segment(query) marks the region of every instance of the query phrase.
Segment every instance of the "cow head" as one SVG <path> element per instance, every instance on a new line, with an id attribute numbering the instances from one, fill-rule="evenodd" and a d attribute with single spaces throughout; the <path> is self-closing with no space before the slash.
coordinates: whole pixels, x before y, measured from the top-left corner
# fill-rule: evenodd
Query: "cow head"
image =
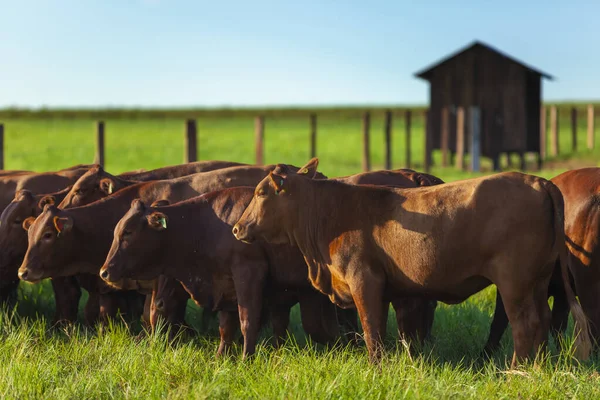
<path id="1" fill-rule="evenodd" d="M 12 202 L 5 208 L 0 217 L 0 258 L 0 281 L 8 281 L 17 279 L 17 270 L 24 257 L 27 247 L 27 234 L 23 227 L 23 222 L 29 218 L 33 218 L 37 216 L 36 207 L 36 199 L 30 191 L 26 190 L 18 190 Z"/>
<path id="2" fill-rule="evenodd" d="M 19 278 L 26 281 L 35 282 L 48 277 L 65 275 L 64 266 L 73 248 L 74 221 L 67 211 L 61 210 L 51 204 L 46 204 L 43 211 L 35 220 L 31 217 L 23 221 L 23 228 L 28 232 L 28 247 L 22 264 L 18 273 Z"/>
<path id="3" fill-rule="evenodd" d="M 132 202 L 130 209 L 115 227 L 113 241 L 106 260 L 100 272 L 100 277 L 109 283 L 118 281 L 124 278 L 143 279 L 154 279 L 160 274 L 159 267 L 156 263 L 156 251 L 161 249 L 160 243 L 168 227 L 168 218 L 164 213 L 157 211 L 152 206 L 147 208 L 139 198 Z M 154 207 L 163 203 L 153 203 Z"/>
<path id="4" fill-rule="evenodd" d="M 77 180 L 70 191 L 60 204 L 58 208 L 68 208 L 82 206 L 93 202 L 110 195 L 121 188 L 119 181 L 113 176 L 107 173 L 101 166 L 97 165 L 90 169 Z"/>
<path id="5" fill-rule="evenodd" d="M 284 165 L 279 165 L 264 179 L 257 185 L 253 198 L 232 231 L 237 240 L 250 243 L 260 236 L 268 242 L 275 244 L 289 243 L 292 241 L 289 234 L 294 217 L 294 212 L 297 208 L 296 200 L 300 181 L 308 178 L 313 180 L 317 175 L 318 158 L 313 158 L 296 173 L 292 172 Z"/>

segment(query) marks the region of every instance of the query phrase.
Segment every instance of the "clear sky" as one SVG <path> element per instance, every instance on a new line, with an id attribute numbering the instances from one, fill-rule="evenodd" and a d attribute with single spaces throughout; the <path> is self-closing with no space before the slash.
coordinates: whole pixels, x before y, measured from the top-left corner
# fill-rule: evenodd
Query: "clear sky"
<path id="1" fill-rule="evenodd" d="M 558 78 L 555 82 L 544 81 L 543 95 L 546 100 L 583 100 L 600 99 L 600 1 L 508 0 L 333 1 L 329 0 L 273 1 L 177 0 L 0 0 L 0 106 L 161 106 L 414 104 L 427 102 L 427 84 L 412 74 L 475 39 L 481 40 Z"/>

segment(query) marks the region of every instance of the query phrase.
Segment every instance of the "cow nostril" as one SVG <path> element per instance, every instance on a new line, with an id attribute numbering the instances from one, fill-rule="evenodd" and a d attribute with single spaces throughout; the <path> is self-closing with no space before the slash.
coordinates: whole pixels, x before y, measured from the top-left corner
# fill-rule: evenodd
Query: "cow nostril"
<path id="1" fill-rule="evenodd" d="M 105 280 L 109 277 L 109 274 L 107 270 L 103 270 L 102 272 L 101 270 L 100 277 Z"/>
<path id="2" fill-rule="evenodd" d="M 158 299 L 155 303 L 155 308 L 158 310 L 163 310 L 164 306 L 164 301 L 162 299 Z"/>
<path id="3" fill-rule="evenodd" d="M 238 226 L 237 225 L 233 228 L 232 232 L 234 236 L 238 236 L 237 235 L 239 232 Z"/>
<path id="4" fill-rule="evenodd" d="M 26 280 L 28 276 L 28 270 L 26 270 L 24 271 L 19 273 L 19 278 L 23 280 Z"/>

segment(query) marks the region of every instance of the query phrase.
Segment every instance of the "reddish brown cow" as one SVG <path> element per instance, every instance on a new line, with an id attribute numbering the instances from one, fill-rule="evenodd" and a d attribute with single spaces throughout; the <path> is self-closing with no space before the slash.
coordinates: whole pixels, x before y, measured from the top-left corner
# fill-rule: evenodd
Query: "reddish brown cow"
<path id="1" fill-rule="evenodd" d="M 381 355 L 381 336 L 382 302 L 400 296 L 412 295 L 454 303 L 461 302 L 494 282 L 501 293 L 513 331 L 514 346 L 513 367 L 530 356 L 532 350 L 545 347 L 550 319 L 547 291 L 555 262 L 560 256 L 564 276 L 567 272 L 567 254 L 564 238 L 562 194 L 553 183 L 539 177 L 513 172 L 414 189 L 402 189 L 348 185 L 338 182 L 310 179 L 316 170 L 317 158 L 300 170 L 306 174 L 284 173 L 285 168 L 278 168 L 258 185 L 251 203 L 233 229 L 236 238 L 250 243 L 259 236 L 273 243 L 293 242 L 299 246 L 309 267 L 309 278 L 315 287 L 329 296 L 333 302 L 346 308 L 356 305 L 363 328 L 371 362 L 379 362 Z M 578 349 L 582 358 L 588 357 L 591 346 L 587 321 L 566 278 L 565 286 L 571 310 L 578 327 Z"/>
<path id="2" fill-rule="evenodd" d="M 433 315 L 438 302 L 409 298 L 395 299 L 394 304 L 397 319 L 399 336 L 410 339 L 424 340 L 429 336 L 433 322 Z M 355 184 L 367 184 L 384 185 L 398 187 L 407 187 L 426 186 L 443 183 L 439 178 L 407 169 L 389 171 L 385 170 L 379 171 L 373 171 L 335 179 L 344 182 Z M 181 285 L 174 279 L 165 278 L 161 280 L 154 298 L 160 302 L 160 307 L 153 309 L 154 313 L 153 323 L 159 315 L 175 325 L 183 324 L 183 319 L 174 316 L 182 316 L 185 308 L 181 305 L 185 296 L 181 291 Z M 337 309 L 338 317 L 343 328 L 351 335 L 358 332 L 357 318 L 354 310 L 343 310 Z M 281 311 L 279 316 L 283 316 L 285 312 Z M 385 327 L 381 327 L 385 333 Z"/>
<path id="3" fill-rule="evenodd" d="M 238 313 L 244 341 L 244 355 L 253 354 L 260 324 L 263 295 L 273 316 L 273 329 L 277 345 L 285 334 L 289 320 L 289 308 L 298 301 L 300 305 L 303 327 L 316 342 L 329 342 L 338 337 L 335 308 L 326 297 L 314 290 L 306 278 L 305 263 L 297 249 L 290 246 L 244 246 L 231 235 L 231 229 L 251 199 L 254 188 L 225 189 L 165 207 L 147 208 L 137 199 L 116 227 L 112 246 L 100 275 L 109 282 L 118 281 L 123 278 L 153 280 L 161 274 L 178 279 L 199 305 L 220 311 L 221 344 L 218 353 L 222 354 L 232 343 Z"/>
<path id="4" fill-rule="evenodd" d="M 208 172 L 231 167 L 235 167 L 246 166 L 243 164 L 234 162 L 218 161 L 203 161 L 160 168 L 154 170 L 137 173 L 131 172 L 124 173 L 117 176 L 112 175 L 105 171 L 100 165 L 96 165 L 80 178 L 73 186 L 71 191 L 60 203 L 59 208 L 63 208 L 81 206 L 93 202 L 109 195 L 125 187 L 141 182 L 172 179 L 178 178 L 202 172 Z"/>
<path id="5" fill-rule="evenodd" d="M 36 193 L 43 192 L 50 192 L 62 189 L 73 182 L 89 169 L 90 165 L 77 165 L 72 167 L 54 172 L 41 173 L 17 171 L 16 173 L 4 174 L 0 175 L 0 213 L 10 204 L 17 191 L 24 189 L 30 190 Z M 15 273 L 9 274 L 4 270 L 0 270 L 1 277 L 0 284 L 0 301 L 8 300 L 14 297 L 19 282 Z M 9 247 L 3 247 L 1 254 L 8 251 Z"/>
<path id="6" fill-rule="evenodd" d="M 229 161 L 211 160 L 209 161 L 200 161 L 163 167 L 149 171 L 133 172 L 128 172 L 118 175 L 119 178 L 127 180 L 141 181 L 145 181 L 166 179 L 170 179 L 202 172 L 206 172 L 236 166 L 245 166 L 249 164 Z"/>
<path id="7" fill-rule="evenodd" d="M 24 228 L 29 229 L 28 236 L 29 240 L 27 252 L 19 272 L 21 279 L 35 281 L 48 277 L 71 276 L 80 273 L 89 273 L 97 275 L 98 271 L 104 260 L 112 242 L 112 231 L 122 215 L 128 210 L 132 200 L 139 198 L 148 203 L 161 199 L 175 202 L 199 195 L 219 186 L 223 187 L 245 185 L 254 185 L 270 172 L 269 166 L 229 167 L 221 170 L 196 174 L 186 177 L 169 180 L 155 181 L 140 183 L 125 188 L 108 197 L 82 207 L 60 210 L 54 206 L 46 206 L 46 210 L 36 219 L 31 218 L 24 221 Z M 58 213 L 76 224 L 73 234 L 65 234 L 61 238 L 53 219 Z M 53 231 L 53 238 L 49 237 Z"/>
<path id="8" fill-rule="evenodd" d="M 592 336 L 597 346 L 600 341 L 600 235 L 600 168 L 591 167 L 568 171 L 556 176 L 551 181 L 559 188 L 563 195 L 565 207 L 565 232 L 566 244 L 569 252 L 570 270 L 576 290 L 583 309 L 590 322 Z M 566 328 L 569 312 L 563 287 L 563 280 L 558 263 L 550 285 L 548 296 L 554 296 L 553 321 L 553 328 L 557 333 L 563 332 Z M 508 323 L 501 296 L 498 292 L 494 317 L 486 350 L 490 352 L 497 348 L 501 337 Z"/>

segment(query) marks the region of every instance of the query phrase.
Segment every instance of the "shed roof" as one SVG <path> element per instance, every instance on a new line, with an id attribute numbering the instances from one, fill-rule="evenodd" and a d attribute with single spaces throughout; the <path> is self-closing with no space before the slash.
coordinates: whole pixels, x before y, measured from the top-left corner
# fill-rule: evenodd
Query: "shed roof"
<path id="1" fill-rule="evenodd" d="M 532 67 L 500 51 L 489 45 L 477 40 L 475 41 L 433 64 L 422 70 L 415 73 L 415 76 L 429 81 L 430 76 L 434 69 L 465 53 L 473 50 L 477 48 L 481 48 L 495 53 L 528 70 L 538 74 L 541 76 L 550 80 L 554 79 L 552 76 L 542 71 Z"/>

